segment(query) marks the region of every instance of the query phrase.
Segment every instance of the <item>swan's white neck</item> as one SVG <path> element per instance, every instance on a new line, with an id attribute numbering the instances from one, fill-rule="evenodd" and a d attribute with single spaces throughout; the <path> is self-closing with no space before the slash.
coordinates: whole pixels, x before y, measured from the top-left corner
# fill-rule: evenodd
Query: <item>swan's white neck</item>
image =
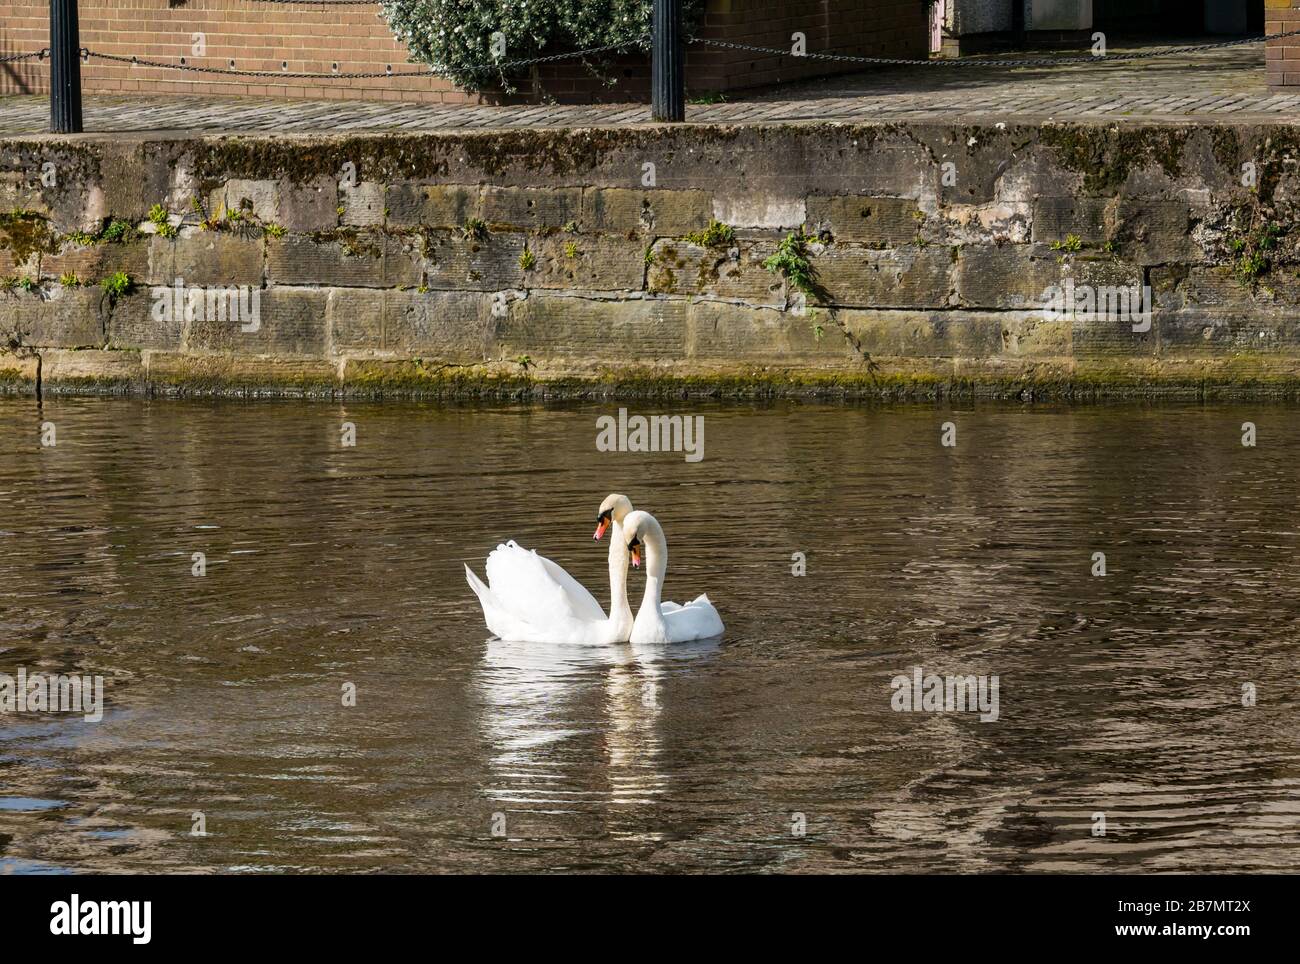
<path id="1" fill-rule="evenodd" d="M 630 556 L 624 537 L 621 521 L 613 520 L 611 524 L 611 541 L 609 549 L 608 560 L 611 592 L 609 618 L 614 627 L 616 635 L 621 635 L 624 639 L 630 633 L 633 622 L 633 616 L 627 593 L 627 585 Z"/>
<path id="2" fill-rule="evenodd" d="M 641 537 L 646 549 L 645 557 L 647 578 L 641 607 L 636 620 L 657 624 L 664 624 L 661 609 L 661 599 L 667 564 L 667 547 L 666 540 L 661 527 L 651 518 L 642 527 Z"/>

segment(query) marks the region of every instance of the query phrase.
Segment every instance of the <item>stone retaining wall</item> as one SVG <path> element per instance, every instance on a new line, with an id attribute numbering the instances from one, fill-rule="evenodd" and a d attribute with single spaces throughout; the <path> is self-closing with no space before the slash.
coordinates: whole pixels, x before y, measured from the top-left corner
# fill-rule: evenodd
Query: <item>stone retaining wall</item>
<path id="1" fill-rule="evenodd" d="M 31 139 L 0 142 L 0 381 L 9 391 L 355 395 L 520 393 L 832 392 L 856 395 L 1217 393 L 1294 393 L 1300 383 L 1300 235 L 1294 224 L 1300 189 L 1300 132 L 1289 126 L 966 126 L 930 125 L 686 127 L 313 138 Z M 1053 290 L 1101 298 L 1096 310 L 1044 311 Z M 1116 294 L 1148 287 L 1154 302 L 1149 319 L 1116 303 Z"/>

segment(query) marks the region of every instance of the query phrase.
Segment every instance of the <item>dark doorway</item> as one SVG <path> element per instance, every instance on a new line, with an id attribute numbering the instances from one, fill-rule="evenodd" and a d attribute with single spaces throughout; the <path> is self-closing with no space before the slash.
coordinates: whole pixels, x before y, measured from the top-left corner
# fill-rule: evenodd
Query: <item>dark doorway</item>
<path id="1" fill-rule="evenodd" d="M 1141 34 L 1170 36 L 1202 34 L 1206 31 L 1203 0 L 1094 0 L 1094 19 L 1097 29 L 1123 34 Z M 1264 33 L 1264 0 L 1239 0 L 1247 10 L 1248 30 L 1253 33 Z"/>

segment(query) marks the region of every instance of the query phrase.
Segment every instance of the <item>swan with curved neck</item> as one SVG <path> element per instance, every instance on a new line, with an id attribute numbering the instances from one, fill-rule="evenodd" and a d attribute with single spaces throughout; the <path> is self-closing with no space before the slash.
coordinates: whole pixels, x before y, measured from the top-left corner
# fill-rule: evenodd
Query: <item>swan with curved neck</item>
<path id="1" fill-rule="evenodd" d="M 487 556 L 487 584 L 482 583 L 466 565 L 466 579 L 478 598 L 489 630 L 504 640 L 528 642 L 596 645 L 627 642 L 634 623 L 626 589 L 629 555 L 621 524 L 633 510 L 627 497 L 613 493 L 601 505 L 596 534 L 598 540 L 609 526 L 615 527 L 609 555 L 611 606 L 607 616 L 593 596 L 558 564 L 511 541 L 498 546 Z"/>
<path id="2" fill-rule="evenodd" d="M 623 521 L 623 531 L 632 564 L 639 567 L 644 556 L 646 567 L 646 584 L 642 602 L 634 620 L 629 642 L 635 644 L 648 644 L 682 642 L 719 636 L 725 630 L 719 614 L 705 594 L 682 606 L 662 602 L 663 585 L 666 575 L 668 556 L 667 541 L 660 523 L 649 513 L 637 510 L 628 514 Z"/>
<path id="3" fill-rule="evenodd" d="M 612 530 L 608 558 L 611 593 L 608 618 L 613 642 L 625 642 L 629 640 L 634 621 L 627 593 L 627 581 L 630 555 L 623 533 L 623 523 L 626 517 L 634 511 L 629 499 L 622 494 L 614 493 L 608 496 L 599 507 L 594 540 L 600 540 L 607 529 Z"/>

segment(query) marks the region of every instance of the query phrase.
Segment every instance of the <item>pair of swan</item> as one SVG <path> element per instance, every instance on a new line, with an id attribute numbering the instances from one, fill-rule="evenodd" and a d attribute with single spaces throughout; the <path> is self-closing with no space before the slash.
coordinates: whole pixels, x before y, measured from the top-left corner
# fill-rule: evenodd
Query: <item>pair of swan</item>
<path id="1" fill-rule="evenodd" d="M 609 556 L 611 604 L 608 616 L 590 593 L 557 564 L 510 541 L 491 551 L 486 561 L 487 586 L 466 566 L 467 581 L 480 601 L 489 630 L 503 639 L 539 643 L 602 644 L 629 642 L 636 644 L 675 643 L 720 636 L 724 628 L 718 612 L 704 594 L 684 606 L 660 601 L 667 565 L 667 542 L 659 522 L 647 512 L 634 510 L 626 496 L 612 493 L 600 506 L 595 537 L 598 541 L 607 529 L 612 529 Z M 628 561 L 639 567 L 644 556 L 648 573 L 641 607 L 634 619 L 627 595 Z"/>

